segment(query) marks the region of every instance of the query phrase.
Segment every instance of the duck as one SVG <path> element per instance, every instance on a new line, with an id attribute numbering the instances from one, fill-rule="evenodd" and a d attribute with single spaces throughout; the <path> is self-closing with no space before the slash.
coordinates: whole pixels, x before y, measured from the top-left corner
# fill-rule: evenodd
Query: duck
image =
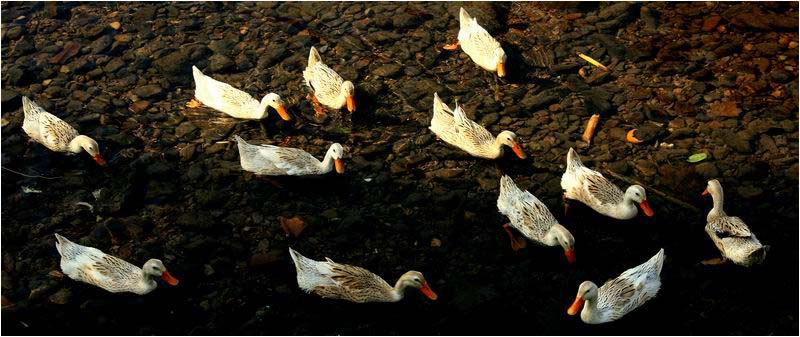
<path id="1" fill-rule="evenodd" d="M 575 315 L 580 311 L 581 320 L 588 324 L 601 324 L 617 320 L 656 296 L 661 286 L 660 275 L 665 257 L 663 247 L 659 252 L 644 263 L 636 267 L 627 270 L 615 279 L 609 280 L 599 288 L 592 281 L 585 281 L 580 285 L 576 298 L 567 311 L 568 315 Z"/>
<path id="2" fill-rule="evenodd" d="M 303 72 L 303 77 L 307 86 L 312 90 L 311 96 L 317 115 L 325 115 L 323 106 L 336 110 L 340 109 L 346 105 L 348 111 L 352 113 L 356 111 L 356 105 L 354 97 L 355 93 L 355 89 L 354 84 L 350 81 L 346 81 L 333 70 L 324 64 L 318 51 L 312 46 L 310 52 L 307 66 Z"/>
<path id="3" fill-rule="evenodd" d="M 397 281 L 394 287 L 390 286 L 383 278 L 361 267 L 337 263 L 326 257 L 326 261 L 316 261 L 308 258 L 290 248 L 290 254 L 296 268 L 298 286 L 307 293 L 313 293 L 324 298 L 345 300 L 356 303 L 379 302 L 397 302 L 405 298 L 405 291 L 408 287 L 419 289 L 421 293 L 433 301 L 439 297 L 430 287 L 422 274 L 417 271 L 409 271 L 403 274 Z"/>
<path id="4" fill-rule="evenodd" d="M 29 136 L 32 141 L 42 144 L 51 151 L 72 154 L 76 154 L 83 151 L 87 152 L 98 165 L 105 165 L 106 162 L 100 153 L 99 145 L 96 141 L 89 137 L 81 134 L 73 127 L 56 116 L 48 112 L 25 95 L 22 99 L 24 115 L 24 119 L 22 129 Z"/>
<path id="5" fill-rule="evenodd" d="M 455 50 L 460 46 L 469 57 L 479 66 L 491 72 L 496 72 L 499 77 L 505 77 L 506 73 L 505 68 L 507 57 L 505 52 L 498 41 L 493 38 L 483 27 L 479 25 L 476 18 L 471 17 L 467 11 L 462 7 L 459 14 L 460 29 L 458 35 L 458 43 L 445 45 L 443 49 L 450 50 Z"/>
<path id="6" fill-rule="evenodd" d="M 572 234 L 559 223 L 543 202 L 527 191 L 521 190 L 508 175 L 502 175 L 500 182 L 500 192 L 497 201 L 498 211 L 510 219 L 510 226 L 521 232 L 524 236 L 533 241 L 546 246 L 562 246 L 567 260 L 570 264 L 575 262 L 574 245 L 575 240 Z M 515 239 L 513 234 L 509 228 L 509 223 L 502 226 L 511 238 L 512 248 L 516 249 L 521 246 Z"/>
<path id="7" fill-rule="evenodd" d="M 707 215 L 707 223 L 705 230 L 722 255 L 722 259 L 713 259 L 702 261 L 707 265 L 723 263 L 729 261 L 741 266 L 748 267 L 762 263 L 770 246 L 762 244 L 750 230 L 743 220 L 738 217 L 727 215 L 723 209 L 724 196 L 722 186 L 716 178 L 707 182 L 707 186 L 702 195 L 706 196 L 710 194 L 713 200 L 713 207 Z"/>
<path id="8" fill-rule="evenodd" d="M 330 172 L 335 167 L 337 173 L 343 174 L 345 169 L 342 159 L 344 151 L 342 146 L 338 143 L 332 144 L 321 162 L 312 155 L 300 149 L 270 145 L 253 145 L 248 143 L 236 134 L 234 137 L 237 143 L 240 156 L 240 164 L 245 171 L 253 172 L 257 175 L 292 175 L 296 176 L 303 175 L 320 175 Z"/>
<path id="9" fill-rule="evenodd" d="M 631 219 L 637 215 L 638 209 L 634 203 L 638 203 L 645 215 L 651 218 L 654 214 L 647 199 L 645 188 L 638 185 L 630 185 L 624 193 L 600 173 L 584 166 L 575 150 L 570 148 L 567 157 L 567 166 L 561 180 L 561 186 L 564 191 L 565 213 L 568 209 L 568 200 L 577 200 L 585 204 L 601 214 L 620 220 Z"/>
<path id="10" fill-rule="evenodd" d="M 526 159 L 525 155 L 517 141 L 517 137 L 512 131 L 501 131 L 496 138 L 484 127 L 469 119 L 457 103 L 455 110 L 451 110 L 439 97 L 438 93 L 434 93 L 433 104 L 433 114 L 429 128 L 438 138 L 468 153 L 473 156 L 488 159 L 496 159 L 503 155 L 504 151 L 503 146 L 508 146 L 521 159 Z"/>
<path id="11" fill-rule="evenodd" d="M 192 66 L 194 80 L 196 88 L 194 98 L 186 105 L 191 108 L 195 108 L 205 105 L 235 118 L 258 120 L 268 117 L 268 107 L 274 108 L 283 120 L 288 121 L 291 119 L 286 110 L 284 102 L 278 94 L 273 93 L 269 93 L 262 98 L 260 102 L 247 93 L 235 88 L 229 84 L 217 80 L 202 73 L 196 66 Z"/>
<path id="12" fill-rule="evenodd" d="M 115 256 L 109 255 L 96 248 L 84 246 L 75 243 L 55 232 L 57 250 L 61 256 L 60 266 L 64 274 L 74 280 L 91 284 L 113 293 L 128 292 L 140 295 L 144 295 L 154 290 L 157 286 L 155 279 L 159 278 L 174 287 L 180 282 L 170 274 L 159 259 L 150 259 L 140 268 Z"/>

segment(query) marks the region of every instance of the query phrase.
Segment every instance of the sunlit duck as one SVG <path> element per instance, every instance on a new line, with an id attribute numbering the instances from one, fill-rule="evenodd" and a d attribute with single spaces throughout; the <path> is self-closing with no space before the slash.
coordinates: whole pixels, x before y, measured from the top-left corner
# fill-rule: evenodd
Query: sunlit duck
<path id="1" fill-rule="evenodd" d="M 147 294 L 157 287 L 156 278 L 160 278 L 172 286 L 177 285 L 178 281 L 168 272 L 161 261 L 157 259 L 149 259 L 141 269 L 136 266 L 116 257 L 104 253 L 96 248 L 83 246 L 70 241 L 56 233 L 56 247 L 61 257 L 61 270 L 69 277 L 74 280 L 80 281 L 94 285 L 113 293 L 124 292 L 130 292 L 141 295 Z"/>
<path id="2" fill-rule="evenodd" d="M 100 153 L 98 143 L 86 135 L 80 135 L 76 129 L 59 118 L 45 110 L 27 97 L 23 95 L 22 99 L 24 114 L 23 129 L 28 136 L 34 141 L 43 145 L 52 151 L 59 152 L 65 152 L 69 154 L 75 154 L 85 150 L 94 159 L 97 164 L 102 165 L 106 163 Z"/>
<path id="3" fill-rule="evenodd" d="M 221 82 L 203 74 L 196 66 L 192 66 L 193 74 L 196 86 L 195 93 L 195 98 L 186 105 L 192 108 L 196 108 L 203 104 L 217 110 L 236 118 L 247 119 L 262 119 L 268 116 L 268 107 L 275 109 L 283 120 L 290 120 L 290 117 L 285 108 L 284 103 L 280 96 L 274 93 L 270 93 L 264 96 L 260 102 L 245 92 L 235 88 L 227 83 Z"/>
<path id="4" fill-rule="evenodd" d="M 440 139 L 467 152 L 473 156 L 489 159 L 495 159 L 503 155 L 503 146 L 509 146 L 519 158 L 525 159 L 526 155 L 518 144 L 516 135 L 510 131 L 502 131 L 497 137 L 493 137 L 490 132 L 480 125 L 469 119 L 458 104 L 453 111 L 439 98 L 438 93 L 434 93 L 433 106 L 433 115 L 429 128 Z"/>
<path id="5" fill-rule="evenodd" d="M 511 227 L 516 229 L 529 239 L 547 246 L 561 246 L 564 250 L 567 259 L 569 263 L 575 262 L 574 245 L 574 238 L 570 232 L 559 223 L 545 205 L 529 192 L 519 189 L 509 176 L 505 175 L 500 179 L 500 192 L 497 202 L 497 206 L 500 212 L 509 218 Z M 518 249 L 522 246 L 515 238 L 507 224 L 503 226 L 511 239 L 512 248 Z"/>
<path id="6" fill-rule="evenodd" d="M 346 105 L 349 112 L 354 112 L 356 108 L 354 96 L 355 90 L 353 83 L 349 81 L 344 81 L 337 73 L 322 62 L 321 57 L 317 50 L 313 47 L 311 47 L 307 66 L 303 72 L 303 77 L 306 83 L 313 92 L 312 97 L 317 114 L 324 114 L 324 109 L 318 105 L 322 104 L 332 109 L 340 109 Z"/>
<path id="7" fill-rule="evenodd" d="M 237 135 L 234 137 L 238 144 L 241 165 L 244 170 L 252 172 L 258 175 L 316 175 L 329 173 L 335 165 L 337 173 L 344 173 L 343 154 L 343 147 L 337 143 L 332 144 L 321 162 L 309 153 L 300 149 L 267 145 L 251 145 Z"/>
<path id="8" fill-rule="evenodd" d="M 722 187 L 718 180 L 714 179 L 709 181 L 706 189 L 703 193 L 703 195 L 711 194 L 714 206 L 707 216 L 707 223 L 705 230 L 716 246 L 722 254 L 722 259 L 705 260 L 703 264 L 716 264 L 731 260 L 736 264 L 748 267 L 753 265 L 762 263 L 770 246 L 761 244 L 745 223 L 738 217 L 729 216 L 724 212 L 723 207 L 724 196 Z"/>
<path id="9" fill-rule="evenodd" d="M 615 321 L 656 296 L 661 286 L 660 274 L 664 260 L 664 252 L 663 247 L 657 254 L 644 263 L 636 267 L 629 269 L 616 278 L 608 281 L 599 288 L 592 281 L 586 281 L 581 284 L 574 302 L 566 312 L 570 315 L 576 315 L 580 310 L 582 321 L 589 324 L 597 324 Z"/>
<path id="10" fill-rule="evenodd" d="M 417 288 L 431 300 L 436 300 L 437 296 L 432 290 L 421 273 L 416 271 L 408 271 L 399 278 L 394 287 L 390 286 L 387 282 L 377 275 L 361 267 L 336 263 L 327 257 L 325 261 L 317 261 L 307 258 L 290 248 L 290 253 L 296 267 L 298 286 L 306 292 L 316 294 L 324 298 L 341 299 L 357 303 L 374 302 L 397 302 L 404 298 L 406 287 Z"/>
<path id="11" fill-rule="evenodd" d="M 561 179 L 561 186 L 564 191 L 565 204 L 568 198 L 582 202 L 601 214 L 617 219 L 623 220 L 635 217 L 638 211 L 634 203 L 638 203 L 645 215 L 651 218 L 654 214 L 649 205 L 644 188 L 638 185 L 629 186 L 624 194 L 620 189 L 609 181 L 601 174 L 584 166 L 574 149 L 570 148 L 567 157 L 567 168 Z"/>
<path id="12" fill-rule="evenodd" d="M 479 25 L 476 19 L 471 17 L 464 8 L 460 8 L 460 29 L 458 35 L 458 43 L 447 45 L 443 47 L 448 50 L 455 50 L 460 45 L 466 54 L 478 65 L 486 70 L 494 72 L 496 71 L 499 77 L 505 77 L 505 71 L 506 55 L 499 42 L 494 39 L 484 28 Z"/>

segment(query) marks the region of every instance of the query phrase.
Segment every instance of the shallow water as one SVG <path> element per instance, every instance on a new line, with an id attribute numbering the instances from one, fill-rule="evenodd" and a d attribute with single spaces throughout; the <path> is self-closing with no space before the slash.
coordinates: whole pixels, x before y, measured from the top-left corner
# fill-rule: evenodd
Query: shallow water
<path id="1" fill-rule="evenodd" d="M 507 79 L 477 68 L 463 52 L 442 52 L 441 46 L 456 39 L 458 3 L 177 3 L 58 4 L 55 9 L 39 4 L 3 3 L 3 107 L 2 166 L 21 172 L 59 179 L 28 178 L 2 170 L 3 311 L 5 334 L 471 334 L 792 334 L 798 332 L 797 289 L 797 4 L 734 4 L 608 4 L 470 3 L 465 7 L 500 40 L 509 55 Z M 696 212 L 649 193 L 655 217 L 620 221 L 605 218 L 574 202 L 571 217 L 563 216 L 559 181 L 568 147 L 577 147 L 587 166 L 616 170 L 698 208 Z M 321 299 L 298 290 L 288 246 L 309 257 L 363 266 L 393 283 L 405 270 L 420 270 L 440 297 L 434 302 L 411 290 L 401 303 L 357 304 Z M 138 264 L 159 257 L 181 284 L 173 288 L 163 283 L 148 296 L 109 293 L 88 285 L 47 275 L 60 267 L 53 236 L 55 232 Z M 648 259 L 663 246 L 666 254 L 660 295 L 617 322 L 593 327 L 565 314 L 582 280 L 601 283 Z M 577 264 L 568 266 L 560 249 L 534 245 L 512 252 L 495 205 L 502 172 L 542 200 L 576 239 Z M 503 129 L 516 130 L 528 160 L 515 159 L 510 151 L 496 162 L 473 158 L 435 139 L 427 129 L 433 91 L 451 106 L 457 98 L 467 114 L 496 134 Z M 725 189 L 727 213 L 742 217 L 761 241 L 772 246 L 764 265 L 752 268 L 701 266 L 698 261 L 719 255 L 703 228 L 712 200 L 699 196 L 714 171 Z M 262 179 L 240 171 L 234 133 L 251 142 L 300 147 L 320 158 L 332 141 L 345 145 L 346 174 Z M 231 120 L 207 109 L 189 110 L 183 106 L 192 97 L 191 64 L 256 96 L 272 90 L 284 97 L 295 120 L 283 123 L 273 111 L 264 122 Z M 110 165 L 99 168 L 85 154 L 65 157 L 25 143 L 19 95 L 26 95 L 98 140 Z M 328 65 L 356 83 L 358 110 L 353 115 L 331 111 L 328 120 L 315 120 L 300 75 L 313 44 Z M 583 64 L 574 51 L 586 52 L 616 70 L 590 83 L 577 75 Z M 595 111 L 604 114 L 591 147 L 579 141 L 587 118 Z M 308 225 L 299 237 L 286 237 L 277 218 L 300 216 Z M 636 146 L 617 136 L 631 128 L 655 128 L 652 140 Z M 724 99 L 736 101 L 741 113 L 735 117 L 713 115 L 711 105 Z M 768 30 L 741 24 L 736 13 L 754 13 L 772 20 Z M 83 46 L 79 53 L 58 65 L 48 60 L 64 49 L 65 40 Z M 685 163 L 687 155 L 706 151 L 713 167 Z M 708 31 L 702 26 L 720 12 L 726 17 Z M 23 193 L 23 186 L 42 190 L 42 194 Z M 9 36 L 12 27 L 25 27 L 19 36 Z M 674 144 L 673 148 L 655 146 L 656 140 Z M 116 20 L 121 30 L 102 29 Z M 786 17 L 795 21 L 794 28 L 782 26 Z M 87 201 L 95 210 L 75 205 Z"/>

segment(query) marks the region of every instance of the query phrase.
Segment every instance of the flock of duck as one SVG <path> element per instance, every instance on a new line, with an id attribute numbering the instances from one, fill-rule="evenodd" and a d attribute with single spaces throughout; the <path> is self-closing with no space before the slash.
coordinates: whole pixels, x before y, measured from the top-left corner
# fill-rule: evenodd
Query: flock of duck
<path id="1" fill-rule="evenodd" d="M 410 271 L 402 275 L 393 287 L 378 275 L 360 267 L 337 263 L 329 259 L 315 262 L 290 248 L 290 255 L 296 267 L 298 285 L 303 290 L 323 297 L 358 302 L 394 302 L 402 299 L 408 287 L 417 289 L 434 301 L 438 297 L 420 272 Z M 77 244 L 55 233 L 62 271 L 72 279 L 92 284 L 111 292 L 130 292 L 145 295 L 157 287 L 157 277 L 172 285 L 179 284 L 160 260 L 151 259 L 141 268 L 94 248 Z M 615 321 L 655 296 L 661 287 L 660 275 L 665 257 L 662 249 L 647 261 L 598 286 L 589 280 L 580 284 L 575 301 L 566 312 L 572 316 L 580 311 L 583 322 L 594 324 Z M 545 246 L 561 246 L 569 263 L 575 262 L 575 239 L 568 229 L 560 224 L 544 204 L 528 191 L 519 188 L 509 176 L 502 176 L 496 208 L 510 220 L 503 228 L 509 235 L 513 249 L 525 247 L 525 239 L 516 237 L 510 226 L 528 239 Z M 598 172 L 583 165 L 576 151 L 570 148 L 567 154 L 566 169 L 561 178 L 565 214 L 568 209 L 568 200 L 577 200 L 605 216 L 622 220 L 636 217 L 639 206 L 647 216 L 653 216 L 644 188 L 633 184 L 624 192 Z M 526 157 L 512 131 L 504 131 L 495 137 L 484 127 L 468 118 L 460 106 L 450 109 L 434 92 L 432 117 L 429 128 L 439 139 L 476 157 L 491 159 L 501 157 L 506 145 L 521 159 Z M 300 149 L 266 145 L 254 145 L 235 135 L 242 168 L 258 175 L 316 175 L 328 173 L 335 167 L 338 173 L 344 173 L 343 148 L 339 143 L 332 144 L 322 161 Z M 763 246 L 740 218 L 729 216 L 723 211 L 723 190 L 718 180 L 710 180 L 704 193 L 713 196 L 713 208 L 708 214 L 705 230 L 721 253 L 722 258 L 704 261 L 709 264 L 730 261 L 743 266 L 758 264 L 764 260 L 768 246 Z M 280 96 L 271 92 L 259 102 L 246 93 L 203 74 L 197 67 L 192 67 L 196 86 L 194 99 L 186 105 L 195 109 L 204 105 L 237 118 L 260 119 L 267 116 L 268 107 L 273 108 L 285 120 L 291 119 Z M 78 153 L 85 150 L 99 165 L 105 163 L 97 143 L 23 96 L 24 120 L 23 129 L 31 139 L 56 152 Z M 312 93 L 311 99 L 318 114 L 325 114 L 325 108 L 356 110 L 353 83 L 342 79 L 336 72 L 322 62 L 320 54 L 312 47 L 303 76 Z M 500 44 L 462 8 L 460 12 L 460 29 L 457 43 L 444 47 L 449 50 L 460 48 L 480 67 L 504 76 L 506 56 Z"/>

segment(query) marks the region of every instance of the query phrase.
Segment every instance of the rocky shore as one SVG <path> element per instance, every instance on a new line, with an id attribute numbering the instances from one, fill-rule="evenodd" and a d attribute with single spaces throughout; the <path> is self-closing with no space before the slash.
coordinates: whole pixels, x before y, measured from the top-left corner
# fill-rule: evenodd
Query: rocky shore
<path id="1" fill-rule="evenodd" d="M 2 321 L 8 334 L 792 334 L 798 332 L 797 285 L 798 247 L 798 3 L 724 3 L 272 3 L 268 2 L 82 3 L 2 3 Z M 361 265 L 392 281 L 408 269 L 422 271 L 440 297 L 435 303 L 416 295 L 393 305 L 359 305 L 318 299 L 297 289 L 288 246 L 310 257 Z M 560 181 L 568 147 L 576 147 L 586 165 L 633 179 L 684 203 L 647 191 L 656 216 L 621 222 L 601 217 L 582 205 L 571 218 L 563 218 Z M 114 294 L 58 276 L 59 257 L 54 246 L 54 232 L 137 264 L 158 257 L 182 283 L 142 296 Z M 590 327 L 564 313 L 583 279 L 601 283 L 652 255 L 662 247 L 666 250 L 662 290 L 657 298 L 615 324 Z M 533 246 L 515 253 L 509 246 L 495 205 L 501 173 L 512 175 L 519 186 L 538 196 L 576 237 L 577 265 L 567 266 L 559 251 Z M 240 170 L 234 133 L 252 142 L 299 147 L 320 158 L 332 142 L 345 146 L 346 175 L 263 180 Z M 719 178 L 725 189 L 727 211 L 744 219 L 761 240 L 772 247 L 764 265 L 750 269 L 733 266 L 707 267 L 698 262 L 719 254 L 702 229 L 712 201 L 699 196 L 711 178 Z M 508 155 L 497 161 L 478 160 L 438 140 L 428 129 L 434 91 L 448 103 L 457 99 L 468 115 L 495 134 L 508 129 L 519 135 L 526 161 Z M 283 121 L 274 112 L 264 121 L 237 121 L 212 110 L 185 108 L 193 93 L 191 65 L 258 97 L 270 91 L 282 95 L 294 120 Z M 26 141 L 20 97 L 26 96 L 98 141 L 109 164 L 100 168 L 85 155 L 63 156 Z M 311 46 L 316 46 L 327 64 L 356 85 L 357 112 L 334 112 L 325 120 L 317 120 L 301 76 Z M 465 53 L 440 48 L 456 40 L 461 5 L 499 40 L 508 55 L 506 79 L 476 67 Z M 286 235 L 280 219 L 298 217 L 307 225 L 298 237 Z M 580 140 L 590 115 L 602 115 L 591 145 Z M 580 51 L 612 69 L 603 73 L 577 56 Z M 624 139 L 631 128 L 643 142 L 635 145 Z M 702 163 L 686 162 L 696 152 L 709 155 Z"/>

